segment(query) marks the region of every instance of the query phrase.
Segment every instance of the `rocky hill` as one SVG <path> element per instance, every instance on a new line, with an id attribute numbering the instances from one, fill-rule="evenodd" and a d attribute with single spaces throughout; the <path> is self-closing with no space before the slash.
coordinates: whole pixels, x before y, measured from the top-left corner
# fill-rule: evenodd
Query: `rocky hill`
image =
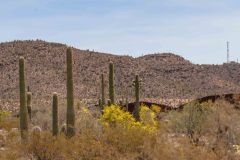
<path id="1" fill-rule="evenodd" d="M 142 99 L 147 99 L 156 102 L 163 99 L 190 99 L 210 95 L 228 93 L 240 93 L 240 64 L 236 63 L 232 63 L 220 65 L 196 65 L 181 57 L 170 53 L 156 54 L 148 55 L 136 58 L 128 56 L 120 56 L 86 50 L 81 50 L 73 48 L 75 95 L 76 99 L 88 100 L 94 102 L 96 102 L 100 94 L 100 75 L 104 73 L 107 85 L 108 73 L 108 62 L 113 61 L 115 65 L 115 77 L 117 100 L 127 97 L 133 97 L 133 91 L 132 82 L 135 74 L 139 74 L 142 80 L 141 92 Z M 63 100 L 66 96 L 66 71 L 65 58 L 66 45 L 54 43 L 50 43 L 37 40 L 39 41 L 18 41 L 1 43 L 0 46 L 0 101 L 18 101 L 18 57 L 23 55 L 26 59 L 26 72 L 28 85 L 33 94 L 33 98 L 38 99 L 47 99 L 51 101 L 51 96 L 52 92 L 58 92 Z"/>

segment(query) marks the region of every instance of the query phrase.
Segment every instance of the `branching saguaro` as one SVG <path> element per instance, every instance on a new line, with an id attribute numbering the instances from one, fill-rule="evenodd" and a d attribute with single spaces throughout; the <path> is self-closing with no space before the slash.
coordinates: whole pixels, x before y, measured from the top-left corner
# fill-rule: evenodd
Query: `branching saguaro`
<path id="1" fill-rule="evenodd" d="M 66 119 L 67 127 L 67 137 L 71 138 L 72 137 L 75 135 L 75 120 L 74 103 L 73 86 L 73 78 L 72 61 L 72 51 L 70 47 L 69 48 L 68 46 L 66 55 L 67 59 L 67 121 Z"/>
<path id="2" fill-rule="evenodd" d="M 25 77 L 25 61 L 23 57 L 20 57 L 19 62 L 19 80 L 20 98 L 20 125 L 21 137 L 23 141 L 28 139 L 28 113 L 26 101 L 26 91 L 25 84 L 26 86 Z"/>
<path id="3" fill-rule="evenodd" d="M 139 75 L 137 75 L 136 74 L 134 83 L 135 89 L 135 104 L 133 114 L 134 118 L 138 121 L 140 120 L 140 88 Z"/>
<path id="4" fill-rule="evenodd" d="M 109 96 L 110 102 L 111 104 L 115 104 L 115 94 L 114 91 L 115 93 L 114 88 L 114 66 L 112 62 L 110 62 L 109 67 Z"/>
<path id="5" fill-rule="evenodd" d="M 53 95 L 52 110 L 52 134 L 53 136 L 57 136 L 59 132 L 58 119 L 58 96 L 56 92 L 54 92 Z"/>

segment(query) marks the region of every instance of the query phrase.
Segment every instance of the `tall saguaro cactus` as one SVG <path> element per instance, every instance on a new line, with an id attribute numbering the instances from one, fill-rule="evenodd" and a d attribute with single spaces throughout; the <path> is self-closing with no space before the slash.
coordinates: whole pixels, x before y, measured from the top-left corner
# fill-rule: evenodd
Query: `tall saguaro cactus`
<path id="1" fill-rule="evenodd" d="M 29 119 L 31 120 L 32 116 L 32 93 L 31 92 L 27 92 L 27 107 Z"/>
<path id="2" fill-rule="evenodd" d="M 104 76 L 105 75 L 101 74 L 101 96 L 102 100 L 101 98 L 102 102 L 103 103 L 101 103 L 103 107 L 105 104 L 105 89 Z"/>
<path id="3" fill-rule="evenodd" d="M 135 104 L 133 114 L 134 118 L 138 121 L 140 120 L 140 90 L 139 92 L 140 88 L 139 90 L 140 87 L 139 76 L 137 75 L 136 74 L 134 83 L 135 89 Z"/>
<path id="4" fill-rule="evenodd" d="M 111 100 L 109 98 L 107 101 L 107 105 L 110 106 L 111 106 Z"/>
<path id="5" fill-rule="evenodd" d="M 127 97 L 125 102 L 126 110 L 127 112 L 128 110 L 128 101 Z"/>
<path id="6" fill-rule="evenodd" d="M 115 100 L 114 85 L 114 66 L 112 62 L 110 62 L 109 67 L 109 98 L 111 102 L 111 104 L 115 104 Z"/>
<path id="7" fill-rule="evenodd" d="M 27 92 L 32 92 L 30 90 L 30 86 L 27 87 Z"/>
<path id="8" fill-rule="evenodd" d="M 19 80 L 20 98 L 20 126 L 21 136 L 22 140 L 27 140 L 28 138 L 28 114 L 26 102 L 26 98 L 25 77 L 25 61 L 23 57 L 20 57 L 19 62 Z"/>
<path id="9" fill-rule="evenodd" d="M 67 56 L 66 54 L 67 60 L 67 116 L 66 120 L 67 126 L 67 137 L 71 138 L 71 137 L 75 135 L 75 120 L 74 103 L 73 86 L 73 79 L 72 62 L 72 51 L 70 47 L 68 48 L 67 49 Z"/>
<path id="10" fill-rule="evenodd" d="M 52 134 L 53 136 L 57 136 L 59 132 L 58 119 L 58 96 L 56 92 L 54 92 L 53 95 L 52 110 Z"/>
<path id="11" fill-rule="evenodd" d="M 101 111 L 103 111 L 103 106 L 101 98 L 100 98 L 98 102 L 98 104 L 100 108 Z"/>

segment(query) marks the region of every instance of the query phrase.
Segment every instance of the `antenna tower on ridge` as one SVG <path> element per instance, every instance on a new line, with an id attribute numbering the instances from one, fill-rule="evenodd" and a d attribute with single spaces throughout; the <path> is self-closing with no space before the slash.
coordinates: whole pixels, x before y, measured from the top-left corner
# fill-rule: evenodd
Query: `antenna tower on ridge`
<path id="1" fill-rule="evenodd" d="M 228 40 L 227 42 L 227 63 L 229 63 L 229 44 L 230 44 Z"/>

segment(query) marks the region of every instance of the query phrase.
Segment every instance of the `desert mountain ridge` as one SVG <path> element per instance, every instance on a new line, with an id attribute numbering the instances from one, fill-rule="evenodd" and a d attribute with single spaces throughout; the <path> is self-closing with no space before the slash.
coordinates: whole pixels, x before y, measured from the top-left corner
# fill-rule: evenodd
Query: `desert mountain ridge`
<path id="1" fill-rule="evenodd" d="M 164 99 L 190 99 L 197 98 L 209 95 L 233 93 L 240 93 L 240 63 L 231 63 L 219 65 L 205 65 L 194 64 L 180 56 L 171 53 L 153 54 L 134 58 L 130 56 L 122 56 L 96 52 L 92 51 L 73 48 L 73 60 L 74 64 L 73 68 L 74 76 L 74 91 L 76 99 L 81 99 L 97 101 L 100 96 L 100 75 L 105 74 L 106 85 L 108 82 L 108 65 L 111 60 L 115 65 L 115 82 L 117 99 L 119 100 L 127 98 L 132 100 L 134 93 L 132 83 L 135 74 L 138 74 L 142 80 L 141 89 L 141 99 L 145 99 L 157 102 Z M 17 41 L 0 43 L 0 85 L 0 97 L 2 101 L 11 100 L 18 100 L 18 58 L 23 55 L 26 59 L 26 70 L 27 84 L 33 94 L 33 98 L 40 99 L 47 99 L 51 100 L 51 96 L 53 92 L 58 92 L 61 98 L 66 98 L 66 68 L 65 59 L 66 45 L 58 43 L 51 43 L 39 40 L 29 40 L 27 41 Z"/>

